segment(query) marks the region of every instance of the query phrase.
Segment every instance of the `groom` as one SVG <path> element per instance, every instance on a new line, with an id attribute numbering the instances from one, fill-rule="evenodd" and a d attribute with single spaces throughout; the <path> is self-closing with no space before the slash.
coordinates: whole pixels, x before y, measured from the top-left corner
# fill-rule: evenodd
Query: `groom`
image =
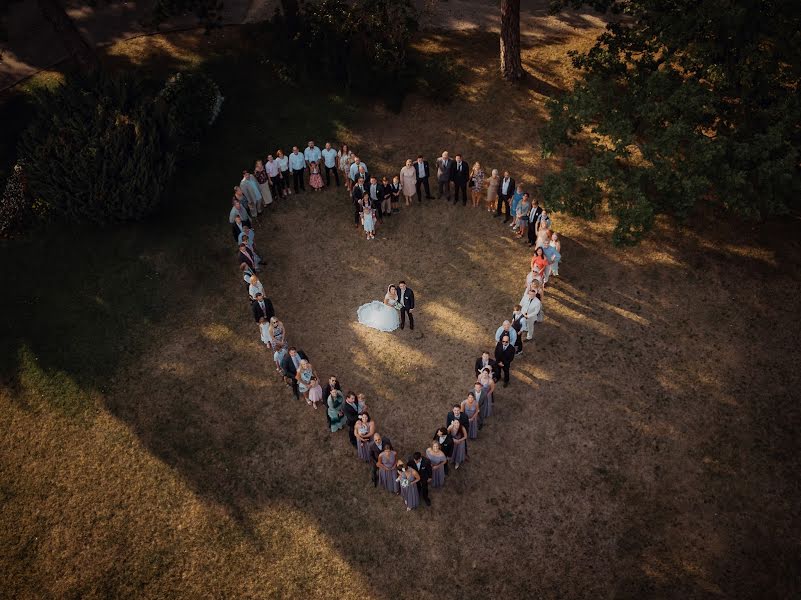
<path id="1" fill-rule="evenodd" d="M 410 331 L 414 329 L 414 323 L 413 310 L 415 307 L 415 303 L 413 290 L 406 285 L 405 281 L 399 281 L 399 296 L 398 301 L 401 305 L 400 314 L 400 328 L 404 330 L 406 317 L 408 315 L 410 327 Z"/>

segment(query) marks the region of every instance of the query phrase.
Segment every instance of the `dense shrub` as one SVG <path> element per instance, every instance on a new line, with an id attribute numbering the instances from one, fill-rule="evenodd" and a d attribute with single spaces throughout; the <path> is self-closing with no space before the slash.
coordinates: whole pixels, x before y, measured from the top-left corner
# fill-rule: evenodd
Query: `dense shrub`
<path id="1" fill-rule="evenodd" d="M 178 73 L 168 80 L 164 88 L 158 95 L 157 99 L 164 110 L 169 138 L 173 149 L 178 154 L 183 155 L 197 153 L 203 135 L 216 118 L 220 110 L 223 98 L 215 82 L 202 73 L 194 72 L 190 73 Z"/>
<path id="2" fill-rule="evenodd" d="M 36 93 L 38 109 L 33 121 L 21 138 L 20 156 L 26 163 L 30 192 L 46 206 L 55 217 L 74 222 L 106 223 L 138 219 L 150 213 L 158 205 L 164 188 L 174 169 L 174 155 L 168 150 L 164 124 L 154 108 L 154 101 L 139 82 L 128 77 L 98 76 L 69 78 L 64 84 L 51 90 L 41 90 Z"/>

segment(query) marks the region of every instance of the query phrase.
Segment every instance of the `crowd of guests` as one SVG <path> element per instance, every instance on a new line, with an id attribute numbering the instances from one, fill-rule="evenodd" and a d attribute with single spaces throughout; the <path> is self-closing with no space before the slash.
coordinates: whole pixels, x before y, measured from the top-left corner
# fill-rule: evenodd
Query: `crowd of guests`
<path id="1" fill-rule="evenodd" d="M 256 161 L 252 172 L 245 170 L 233 193 L 229 221 L 238 250 L 238 264 L 253 317 L 276 370 L 296 396 L 315 410 L 322 404 L 330 433 L 346 429 L 357 458 L 368 463 L 373 485 L 401 496 L 408 511 L 418 507 L 420 500 L 430 506 L 429 487 L 442 488 L 448 475 L 469 461 L 468 441 L 477 439 L 486 419 L 493 414 L 497 382 L 509 386 L 511 364 L 524 351 L 524 342 L 533 343 L 536 325 L 543 321 L 542 296 L 552 277 L 558 276 L 561 248 L 547 211 L 505 171 L 502 178 L 494 168 L 487 179 L 477 161 L 470 169 L 459 153 L 452 160 L 446 150 L 435 162 L 439 198 L 467 204 L 467 189 L 471 189 L 472 207 L 480 207 L 483 198 L 486 209 L 509 223 L 518 237 L 525 239 L 534 250 L 521 299 L 495 333 L 495 352 L 484 351 L 474 364 L 473 383 L 461 401 L 454 404 L 424 452 L 415 451 L 404 461 L 390 439 L 379 432 L 363 394 L 344 392 L 337 376 L 330 376 L 323 386 L 306 352 L 289 344 L 286 331 L 258 276 L 264 264 L 255 244 L 255 225 L 262 213 L 277 200 L 305 192 L 307 182 L 312 190 L 343 184 L 353 201 L 355 226 L 364 228 L 368 239 L 374 239 L 375 225 L 400 211 L 401 196 L 406 207 L 416 200 L 431 199 L 429 162 L 421 155 L 407 161 L 397 177 L 371 177 L 366 164 L 344 144 L 337 151 L 327 142 L 322 150 L 310 140 L 302 154 L 296 145 L 287 157 L 282 150 Z"/>

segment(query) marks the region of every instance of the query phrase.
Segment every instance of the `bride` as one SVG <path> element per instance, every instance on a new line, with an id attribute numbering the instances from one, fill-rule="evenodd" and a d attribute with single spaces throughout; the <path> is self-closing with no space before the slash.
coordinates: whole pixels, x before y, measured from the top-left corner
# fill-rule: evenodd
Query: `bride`
<path id="1" fill-rule="evenodd" d="M 399 310 L 395 308 L 398 302 L 398 295 L 395 285 L 389 285 L 383 302 L 375 301 L 360 306 L 357 311 L 358 322 L 372 328 L 388 332 L 396 329 L 400 326 Z"/>

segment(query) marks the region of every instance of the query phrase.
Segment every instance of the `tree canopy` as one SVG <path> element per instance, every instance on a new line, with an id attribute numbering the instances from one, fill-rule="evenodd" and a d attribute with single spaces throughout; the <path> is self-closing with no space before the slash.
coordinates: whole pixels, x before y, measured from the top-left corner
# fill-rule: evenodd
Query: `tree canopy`
<path id="1" fill-rule="evenodd" d="M 591 219 L 604 198 L 617 222 L 613 240 L 618 244 L 635 243 L 652 225 L 656 214 L 665 213 L 684 220 L 702 203 L 712 203 L 741 216 L 761 218 L 784 214 L 799 207 L 801 193 L 801 103 L 797 89 L 801 72 L 801 4 L 796 0 L 597 0 L 559 0 L 552 5 L 553 11 L 587 4 L 612 16 L 609 26 L 587 53 L 572 53 L 572 61 L 582 75 L 569 93 L 548 103 L 551 118 L 543 132 L 543 149 L 547 156 L 558 151 L 564 160 L 562 171 L 547 176 L 542 189 L 549 206 Z"/>

